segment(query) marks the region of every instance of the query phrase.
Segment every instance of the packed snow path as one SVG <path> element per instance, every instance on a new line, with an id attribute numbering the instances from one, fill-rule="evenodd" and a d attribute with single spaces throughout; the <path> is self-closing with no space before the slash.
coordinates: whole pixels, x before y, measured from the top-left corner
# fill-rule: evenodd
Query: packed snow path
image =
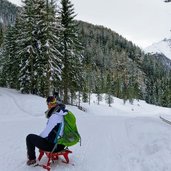
<path id="1" fill-rule="evenodd" d="M 61 162 L 61 159 L 52 165 L 51 171 L 112 171 L 171 171 L 171 125 L 166 124 L 160 120 L 158 116 L 156 115 L 147 116 L 142 114 L 139 116 L 130 113 L 115 113 L 118 109 L 117 101 L 112 109 L 114 114 L 112 117 L 111 109 L 107 106 L 89 105 L 87 112 L 83 112 L 72 106 L 68 106 L 66 107 L 76 114 L 78 126 L 82 137 L 82 142 L 81 146 L 77 145 L 70 148 L 73 152 L 70 156 L 70 164 L 67 165 Z M 31 95 L 23 95 L 14 90 L 0 88 L 0 138 L 0 170 L 5 171 L 43 171 L 44 169 L 37 167 L 30 167 L 25 164 L 27 159 L 26 154 L 25 137 L 30 133 L 34 133 L 39 134 L 44 127 L 47 121 L 44 116 L 44 112 L 46 109 L 45 99 Z M 47 161 L 46 160 L 45 156 L 42 161 L 43 162 Z M 151 112 L 155 112 L 155 105 L 154 108 Z M 99 116 L 99 107 L 101 112 Z"/>

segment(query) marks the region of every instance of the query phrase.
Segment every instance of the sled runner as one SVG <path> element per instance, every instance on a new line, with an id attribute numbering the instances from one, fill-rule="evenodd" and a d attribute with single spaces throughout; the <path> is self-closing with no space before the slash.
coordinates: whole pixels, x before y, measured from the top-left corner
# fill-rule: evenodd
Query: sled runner
<path id="1" fill-rule="evenodd" d="M 42 158 L 44 154 L 46 155 L 48 159 L 47 163 L 42 165 L 38 164 L 37 165 L 37 166 L 41 166 L 42 167 L 48 171 L 50 171 L 51 167 L 51 165 L 50 167 L 51 163 L 58 159 L 59 156 L 63 156 L 65 160 L 65 161 L 63 160 L 62 162 L 67 164 L 69 163 L 69 159 L 68 155 L 73 152 L 67 149 L 65 149 L 59 152 L 46 152 L 48 151 L 39 150 L 39 155 L 38 160 L 39 162 Z"/>

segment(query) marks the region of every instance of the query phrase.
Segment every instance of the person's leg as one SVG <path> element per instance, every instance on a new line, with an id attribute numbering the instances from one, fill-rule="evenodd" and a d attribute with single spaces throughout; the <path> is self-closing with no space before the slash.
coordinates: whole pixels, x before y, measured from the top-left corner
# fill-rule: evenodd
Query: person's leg
<path id="1" fill-rule="evenodd" d="M 34 160 L 36 159 L 35 148 L 36 147 L 42 150 L 49 151 L 51 151 L 53 149 L 54 145 L 54 144 L 48 142 L 46 139 L 34 134 L 29 134 L 26 138 L 27 152 L 29 160 Z"/>

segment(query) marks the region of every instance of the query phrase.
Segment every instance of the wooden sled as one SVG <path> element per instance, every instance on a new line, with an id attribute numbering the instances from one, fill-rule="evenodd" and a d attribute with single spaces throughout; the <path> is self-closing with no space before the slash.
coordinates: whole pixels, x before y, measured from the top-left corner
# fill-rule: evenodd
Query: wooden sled
<path id="1" fill-rule="evenodd" d="M 52 152 L 54 153 L 50 152 L 41 150 L 39 150 L 39 154 L 38 161 L 40 161 L 45 153 L 46 157 L 47 155 L 48 160 L 46 164 L 41 165 L 37 164 L 42 167 L 48 171 L 50 171 L 51 167 L 51 165 L 50 167 L 51 163 L 58 159 L 59 156 L 63 156 L 65 160 L 62 161 L 62 162 L 67 164 L 69 163 L 69 159 L 68 155 L 73 152 L 67 149 L 65 149 L 59 152 Z"/>

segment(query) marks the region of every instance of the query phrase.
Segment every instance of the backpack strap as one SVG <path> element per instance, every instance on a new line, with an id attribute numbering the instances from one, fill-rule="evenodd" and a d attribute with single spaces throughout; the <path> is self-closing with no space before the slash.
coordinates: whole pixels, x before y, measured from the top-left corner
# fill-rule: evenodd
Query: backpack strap
<path id="1" fill-rule="evenodd" d="M 58 138 L 61 130 L 62 124 L 61 122 L 58 129 L 58 130 L 56 134 L 56 136 L 54 142 L 55 144 L 53 149 L 52 152 L 53 153 L 57 147 L 58 143 Z"/>

